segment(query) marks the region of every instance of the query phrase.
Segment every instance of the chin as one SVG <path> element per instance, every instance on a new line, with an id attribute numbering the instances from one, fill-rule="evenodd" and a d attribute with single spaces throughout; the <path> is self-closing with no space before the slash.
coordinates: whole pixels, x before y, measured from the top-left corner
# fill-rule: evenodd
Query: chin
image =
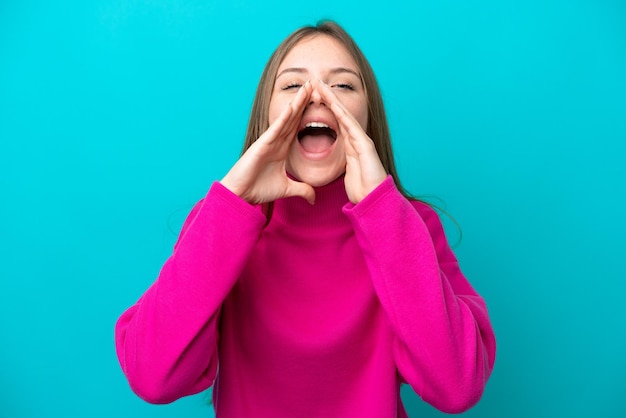
<path id="1" fill-rule="evenodd" d="M 298 170 L 288 170 L 289 174 L 295 179 L 299 181 L 310 185 L 314 187 L 322 187 L 334 181 L 345 173 L 345 166 L 340 169 L 322 169 Z"/>

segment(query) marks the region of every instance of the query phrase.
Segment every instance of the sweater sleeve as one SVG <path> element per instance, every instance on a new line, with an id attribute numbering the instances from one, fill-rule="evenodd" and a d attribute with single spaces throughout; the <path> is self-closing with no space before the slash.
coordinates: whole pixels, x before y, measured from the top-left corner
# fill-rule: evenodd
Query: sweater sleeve
<path id="1" fill-rule="evenodd" d="M 411 385 L 414 391 L 427 402 L 443 412 L 456 413 L 469 409 L 480 399 L 495 361 L 495 338 L 484 300 L 472 287 L 459 268 L 457 260 L 447 242 L 441 222 L 435 211 L 426 204 L 408 201 L 396 188 L 392 178 L 388 177 L 377 189 L 356 205 L 349 204 L 344 207 L 344 211 L 353 224 L 358 241 L 364 254 L 374 287 L 394 333 L 394 353 L 397 369 L 403 380 Z"/>
<path id="2" fill-rule="evenodd" d="M 133 391 L 144 400 L 153 403 L 169 403 L 183 396 L 194 394 L 206 389 L 212 385 L 216 375 L 219 313 L 222 304 L 241 272 L 251 250 L 259 237 L 265 218 L 258 209 L 239 198 L 219 183 L 215 182 L 204 199 L 197 203 L 186 220 L 172 254 L 164 264 L 157 279 L 135 304 L 122 314 L 115 327 L 116 352 L 123 371 Z"/>

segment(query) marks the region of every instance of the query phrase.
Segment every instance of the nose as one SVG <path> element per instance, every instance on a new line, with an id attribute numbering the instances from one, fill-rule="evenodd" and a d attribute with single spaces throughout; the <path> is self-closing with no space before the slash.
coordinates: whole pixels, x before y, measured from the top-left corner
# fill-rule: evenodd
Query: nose
<path id="1" fill-rule="evenodd" d="M 316 82 L 312 82 L 312 90 L 310 98 L 309 105 L 317 104 L 321 105 L 326 106 L 324 101 L 320 93 L 320 87 L 321 87 L 318 81 L 314 81 Z"/>

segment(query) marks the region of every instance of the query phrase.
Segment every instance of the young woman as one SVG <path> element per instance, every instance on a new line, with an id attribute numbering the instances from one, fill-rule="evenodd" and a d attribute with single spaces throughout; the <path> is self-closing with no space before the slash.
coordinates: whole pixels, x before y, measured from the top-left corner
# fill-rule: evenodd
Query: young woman
<path id="1" fill-rule="evenodd" d="M 404 193 L 394 167 L 388 128 L 379 89 L 367 60 L 348 34 L 334 22 L 323 22 L 316 26 L 302 28 L 289 35 L 272 55 L 262 75 L 253 106 L 243 154 L 223 179 L 213 184 L 205 197 L 191 210 L 170 258 L 164 264 L 158 278 L 137 303 L 121 315 L 116 327 L 117 356 L 133 391 L 148 402 L 167 403 L 213 386 L 213 403 L 217 417 L 406 417 L 400 396 L 400 384 L 407 383 L 426 401 L 444 412 L 462 412 L 478 402 L 495 361 L 495 340 L 485 303 L 462 274 L 434 209 Z"/>

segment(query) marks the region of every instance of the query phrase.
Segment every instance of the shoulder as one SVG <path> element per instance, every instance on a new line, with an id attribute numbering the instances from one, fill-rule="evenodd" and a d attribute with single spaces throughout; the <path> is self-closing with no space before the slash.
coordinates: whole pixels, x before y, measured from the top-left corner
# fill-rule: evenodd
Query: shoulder
<path id="1" fill-rule="evenodd" d="M 439 214 L 432 206 L 425 202 L 413 199 L 410 199 L 410 203 L 415 209 L 424 223 L 430 235 L 438 250 L 442 250 L 448 246 L 445 230 Z"/>
<path id="2" fill-rule="evenodd" d="M 441 223 L 440 218 L 436 210 L 432 206 L 425 202 L 420 200 L 413 199 L 409 199 L 409 201 L 414 208 L 418 213 L 425 223 L 429 224 L 433 222 L 439 224 Z"/>
<path id="3" fill-rule="evenodd" d="M 188 218 L 194 218 L 200 210 L 206 198 L 204 197 L 203 197 L 195 203 L 189 213 Z"/>

